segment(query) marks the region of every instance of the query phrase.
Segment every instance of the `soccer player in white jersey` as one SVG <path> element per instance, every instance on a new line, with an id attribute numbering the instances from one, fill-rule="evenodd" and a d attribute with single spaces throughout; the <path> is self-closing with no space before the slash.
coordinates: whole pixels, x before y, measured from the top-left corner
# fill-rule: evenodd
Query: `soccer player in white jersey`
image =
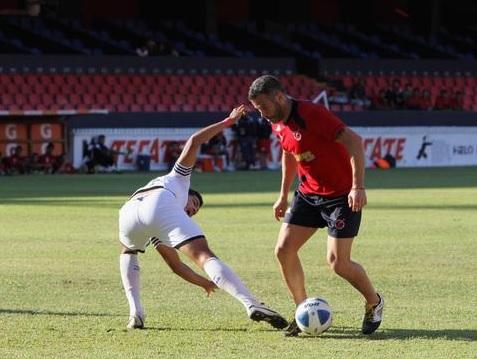
<path id="1" fill-rule="evenodd" d="M 203 288 L 208 296 L 218 288 L 225 290 L 243 304 L 249 318 L 255 321 L 265 321 L 277 329 L 284 329 L 289 324 L 281 315 L 267 307 L 252 294 L 236 274 L 209 249 L 206 239 L 200 227 L 190 218 L 199 211 L 203 203 L 201 195 L 190 188 L 190 179 L 200 146 L 222 130 L 233 125 L 245 112 L 245 106 L 241 105 L 233 110 L 225 120 L 215 123 L 196 132 L 189 138 L 172 171 L 166 175 L 154 179 L 145 186 L 136 190 L 129 200 L 121 208 L 119 218 L 119 237 L 121 245 L 120 266 L 121 277 L 130 309 L 130 314 L 127 328 L 144 328 L 145 313 L 140 301 L 140 282 L 138 252 L 144 252 L 147 245 L 151 243 L 161 255 L 173 272 L 187 281 Z M 188 256 L 197 266 L 205 271 L 211 281 L 197 273 L 180 260 L 177 249 Z"/>

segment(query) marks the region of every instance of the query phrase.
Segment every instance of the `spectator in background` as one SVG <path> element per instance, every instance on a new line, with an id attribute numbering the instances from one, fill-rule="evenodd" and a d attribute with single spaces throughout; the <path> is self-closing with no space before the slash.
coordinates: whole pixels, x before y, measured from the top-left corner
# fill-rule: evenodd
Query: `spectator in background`
<path id="1" fill-rule="evenodd" d="M 458 90 L 456 91 L 455 91 L 454 95 L 451 99 L 451 109 L 457 111 L 462 111 L 464 106 L 464 95 L 462 91 Z"/>
<path id="2" fill-rule="evenodd" d="M 5 162 L 5 158 L 4 158 L 2 153 L 0 151 L 0 175 L 5 175 L 6 173 Z"/>
<path id="3" fill-rule="evenodd" d="M 255 149 L 257 137 L 257 133 L 256 124 L 255 120 L 250 116 L 244 114 L 239 120 L 232 128 L 236 136 L 236 139 L 239 145 L 242 160 L 242 164 L 239 169 L 248 170 L 255 166 Z"/>
<path id="4" fill-rule="evenodd" d="M 386 98 L 388 105 L 390 109 L 398 109 L 402 108 L 403 102 L 403 91 L 400 85 L 400 84 L 399 80 L 395 79 L 389 87 L 387 88 L 386 93 Z"/>
<path id="5" fill-rule="evenodd" d="M 414 87 L 411 94 L 407 99 L 406 104 L 406 108 L 412 110 L 421 110 L 421 106 L 422 98 L 419 88 L 415 87 Z"/>
<path id="6" fill-rule="evenodd" d="M 153 40 L 149 39 L 140 47 L 136 49 L 136 52 L 138 56 L 142 57 L 153 56 L 157 54 L 158 48 L 158 47 L 157 43 Z"/>
<path id="7" fill-rule="evenodd" d="M 167 165 L 167 169 L 169 173 L 170 172 L 174 166 L 174 165 L 179 157 L 182 150 L 182 146 L 180 142 L 176 141 L 170 141 L 166 146 L 165 152 L 164 155 L 164 161 Z"/>
<path id="8" fill-rule="evenodd" d="M 226 169 L 230 170 L 230 162 L 229 155 L 227 149 L 227 141 L 223 133 L 224 132 L 220 132 L 211 138 L 208 142 L 204 143 L 201 147 L 201 153 L 209 155 L 213 157 L 214 165 L 214 170 L 220 173 L 221 169 L 219 163 L 224 156 L 226 162 L 221 165 Z"/>
<path id="9" fill-rule="evenodd" d="M 430 91 L 428 89 L 424 89 L 422 92 L 420 107 L 420 109 L 425 111 L 429 111 L 433 110 L 433 103 Z"/>
<path id="10" fill-rule="evenodd" d="M 434 107 L 435 110 L 450 110 L 451 108 L 451 99 L 446 89 L 441 89 L 441 90 L 439 94 L 436 98 L 436 99 Z"/>
<path id="11" fill-rule="evenodd" d="M 371 101 L 367 98 L 365 88 L 365 84 L 363 79 L 357 79 L 351 87 L 348 96 L 351 104 L 356 104 L 356 105 L 368 107 L 370 105 Z"/>
<path id="12" fill-rule="evenodd" d="M 86 156 L 84 162 L 87 168 L 87 172 L 91 174 L 96 172 L 97 167 L 100 167 L 101 170 L 108 172 L 116 170 L 117 166 L 117 155 L 121 153 L 113 151 L 105 145 L 105 135 L 100 134 L 97 138 L 92 138 L 89 146 L 86 152 Z"/>
<path id="13" fill-rule="evenodd" d="M 408 109 L 408 103 L 410 99 L 413 94 L 413 89 L 410 83 L 407 83 L 405 86 L 404 90 L 402 92 L 402 108 L 404 109 Z"/>
<path id="14" fill-rule="evenodd" d="M 381 110 L 386 110 L 390 109 L 389 103 L 388 102 L 387 91 L 384 89 L 380 89 L 378 93 L 372 100 L 371 105 L 371 109 L 380 111 Z"/>
<path id="15" fill-rule="evenodd" d="M 47 174 L 52 174 L 57 172 L 61 167 L 63 163 L 63 157 L 54 155 L 54 145 L 51 141 L 46 147 L 44 155 L 39 156 L 37 168 Z"/>
<path id="16" fill-rule="evenodd" d="M 267 120 L 260 116 L 257 121 L 257 150 L 260 169 L 264 170 L 268 169 L 268 160 L 271 153 L 271 141 L 270 137 L 272 132 L 272 129 L 270 124 Z"/>
<path id="17" fill-rule="evenodd" d="M 150 39 L 144 43 L 144 45 L 136 49 L 136 54 L 141 57 L 154 56 L 179 56 L 179 54 L 168 42 L 162 41 L 158 43 L 154 40 Z"/>
<path id="18" fill-rule="evenodd" d="M 5 160 L 5 170 L 6 174 L 25 174 L 26 170 L 26 166 L 27 158 L 22 155 L 23 149 L 21 145 L 14 146 L 10 150 L 10 154 Z"/>

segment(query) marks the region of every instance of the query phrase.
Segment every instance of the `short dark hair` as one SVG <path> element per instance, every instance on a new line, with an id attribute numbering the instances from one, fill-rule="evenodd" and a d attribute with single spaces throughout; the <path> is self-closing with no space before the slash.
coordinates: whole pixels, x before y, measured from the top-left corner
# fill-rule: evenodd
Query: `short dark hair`
<path id="1" fill-rule="evenodd" d="M 188 194 L 191 195 L 196 196 L 198 198 L 200 205 L 201 208 L 203 205 L 203 199 L 201 195 L 198 191 L 191 189 L 189 189 Z"/>
<path id="2" fill-rule="evenodd" d="M 248 99 L 250 100 L 254 99 L 258 96 L 263 94 L 266 95 L 271 95 L 278 91 L 283 92 L 285 91 L 280 81 L 275 76 L 269 75 L 263 75 L 254 80 L 249 89 L 248 95 Z"/>

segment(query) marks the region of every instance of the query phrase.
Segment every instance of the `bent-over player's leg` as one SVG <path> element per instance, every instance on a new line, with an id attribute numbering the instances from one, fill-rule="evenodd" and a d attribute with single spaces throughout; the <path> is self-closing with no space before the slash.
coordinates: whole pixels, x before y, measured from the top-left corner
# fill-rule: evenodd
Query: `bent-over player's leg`
<path id="1" fill-rule="evenodd" d="M 138 258 L 137 251 L 132 251 L 121 244 L 120 265 L 120 270 L 122 282 L 129 306 L 129 321 L 127 327 L 131 329 L 140 328 L 144 328 L 144 311 L 140 301 L 140 268 Z"/>
<path id="2" fill-rule="evenodd" d="M 327 246 L 327 261 L 331 269 L 337 274 L 346 280 L 363 295 L 367 303 L 374 304 L 378 303 L 379 299 L 374 288 L 363 267 L 358 263 L 351 260 L 351 251 L 354 238 L 336 238 L 329 236 Z"/>
<path id="3" fill-rule="evenodd" d="M 178 249 L 193 260 L 196 265 L 204 270 L 212 281 L 220 288 L 241 302 L 246 309 L 250 319 L 257 321 L 268 321 L 273 327 L 281 329 L 287 326 L 287 321 L 280 315 L 276 312 L 264 306 L 250 291 L 241 280 L 237 274 L 225 263 L 215 256 L 208 246 L 206 239 L 202 237 L 186 243 Z"/>
<path id="4" fill-rule="evenodd" d="M 287 223 L 283 223 L 280 230 L 275 250 L 275 254 L 279 262 L 282 275 L 288 287 L 289 291 L 292 296 L 294 301 L 297 305 L 307 298 L 305 286 L 305 278 L 302 266 L 298 254 L 298 252 L 307 240 L 316 232 L 316 228 L 306 227 Z"/>
<path id="5" fill-rule="evenodd" d="M 180 247 L 179 250 L 193 260 L 196 265 L 204 270 L 210 278 L 217 286 L 236 298 L 238 300 L 247 308 L 252 305 L 259 303 L 229 266 L 215 256 L 208 246 L 206 239 L 202 237 L 187 243 Z"/>

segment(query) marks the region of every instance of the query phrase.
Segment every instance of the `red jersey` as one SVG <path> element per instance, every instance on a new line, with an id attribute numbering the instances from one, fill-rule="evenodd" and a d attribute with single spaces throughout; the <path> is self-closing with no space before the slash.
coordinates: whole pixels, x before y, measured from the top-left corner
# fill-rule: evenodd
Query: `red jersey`
<path id="1" fill-rule="evenodd" d="M 315 194 L 334 197 L 349 193 L 352 186 L 352 172 L 349 153 L 344 146 L 336 141 L 336 137 L 346 127 L 343 122 L 324 107 L 310 102 L 292 100 L 292 110 L 288 118 L 272 125 L 272 129 L 279 139 L 284 151 L 293 154 L 298 163 L 299 189 L 303 194 Z"/>

